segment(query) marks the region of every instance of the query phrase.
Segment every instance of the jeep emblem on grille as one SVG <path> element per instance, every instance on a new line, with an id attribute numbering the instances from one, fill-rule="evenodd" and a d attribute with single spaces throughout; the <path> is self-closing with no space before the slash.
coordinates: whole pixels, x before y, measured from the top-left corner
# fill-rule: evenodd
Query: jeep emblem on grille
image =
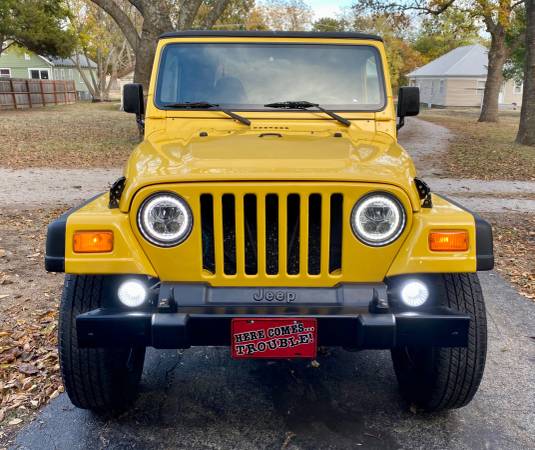
<path id="1" fill-rule="evenodd" d="M 275 302 L 283 302 L 290 303 L 296 300 L 296 293 L 291 291 L 285 290 L 264 289 L 260 289 L 253 294 L 253 299 L 258 302 L 262 301 Z"/>

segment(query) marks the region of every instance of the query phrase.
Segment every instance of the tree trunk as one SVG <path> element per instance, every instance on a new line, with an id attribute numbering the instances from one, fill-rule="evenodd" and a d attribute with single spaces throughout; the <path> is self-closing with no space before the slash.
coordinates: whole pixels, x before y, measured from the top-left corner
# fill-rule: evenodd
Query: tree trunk
<path id="1" fill-rule="evenodd" d="M 168 0 L 159 0 L 150 2 L 144 1 L 143 4 L 144 9 L 142 29 L 138 45 L 134 50 L 136 57 L 136 63 L 134 75 L 134 82 L 143 84 L 144 93 L 147 94 L 153 62 L 159 37 L 164 32 L 172 31 L 173 27 L 170 17 L 170 5 Z"/>
<path id="2" fill-rule="evenodd" d="M 506 33 L 502 26 L 496 25 L 491 34 L 491 47 L 488 54 L 488 70 L 484 93 L 483 102 L 479 122 L 497 122 L 498 118 L 499 95 L 503 81 L 503 69 L 507 56 L 507 51 L 505 39 Z"/>
<path id="3" fill-rule="evenodd" d="M 147 94 L 154 57 L 158 40 L 157 39 L 159 33 L 155 35 L 153 30 L 146 30 L 144 25 L 138 47 L 135 51 L 135 59 L 136 61 L 134 75 L 134 82 L 142 84 L 145 95 Z"/>
<path id="4" fill-rule="evenodd" d="M 526 57 L 524 73 L 523 93 L 521 113 L 519 130 L 517 135 L 516 142 L 524 145 L 535 146 L 535 0 L 526 0 Z"/>
<path id="5" fill-rule="evenodd" d="M 182 0 L 178 1 L 162 0 L 129 0 L 129 2 L 136 7 L 143 17 L 141 35 L 139 35 L 132 21 L 124 11 L 120 3 L 116 3 L 115 0 L 90 0 L 99 6 L 113 18 L 121 29 L 129 42 L 135 54 L 136 58 L 134 77 L 134 81 L 143 85 L 145 93 L 147 94 L 152 67 L 159 35 L 165 32 L 172 31 L 174 27 L 171 20 L 172 15 L 178 12 L 177 23 L 180 27 L 190 28 L 193 21 L 203 1 L 197 0 Z M 230 0 L 215 0 L 208 14 L 204 24 L 206 28 L 211 28 L 224 11 Z"/>

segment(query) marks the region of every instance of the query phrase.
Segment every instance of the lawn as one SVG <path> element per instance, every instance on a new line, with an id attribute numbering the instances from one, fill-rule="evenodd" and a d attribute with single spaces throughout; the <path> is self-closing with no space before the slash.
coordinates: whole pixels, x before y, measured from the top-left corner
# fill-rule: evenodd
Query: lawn
<path id="1" fill-rule="evenodd" d="M 440 166 L 446 169 L 445 175 L 454 178 L 472 178 L 489 180 L 496 179 L 519 180 L 535 180 L 535 148 L 519 145 L 514 143 L 518 127 L 519 113 L 507 112 L 502 113 L 498 123 L 478 123 L 478 110 L 445 110 L 435 109 L 422 112 L 421 118 L 445 127 L 454 133 L 452 137 L 447 155 L 440 161 Z"/>
<path id="2" fill-rule="evenodd" d="M 535 215 L 526 213 L 494 214 L 486 213 L 485 217 L 493 225 L 495 260 L 496 264 L 495 268 L 499 272 L 515 286 L 521 294 L 530 299 L 535 301 L 535 257 Z"/>
<path id="3" fill-rule="evenodd" d="M 8 111 L 0 111 L 0 166 L 10 168 L 40 167 L 77 168 L 122 166 L 138 140 L 138 135 L 134 117 L 119 110 L 119 103 L 92 103 L 83 102 L 74 104 L 28 110 Z"/>

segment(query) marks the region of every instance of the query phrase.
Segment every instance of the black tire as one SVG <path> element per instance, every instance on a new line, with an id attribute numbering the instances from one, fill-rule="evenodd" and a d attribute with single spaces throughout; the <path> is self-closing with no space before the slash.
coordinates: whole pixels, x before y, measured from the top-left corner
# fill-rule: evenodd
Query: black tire
<path id="1" fill-rule="evenodd" d="M 434 286 L 441 294 L 441 303 L 453 309 L 471 315 L 469 331 L 468 346 L 464 348 L 412 347 L 397 348 L 392 350 L 392 357 L 396 374 L 402 395 L 409 403 L 430 412 L 463 407 L 471 401 L 479 387 L 484 371 L 487 347 L 487 330 L 485 306 L 480 284 L 477 274 L 446 274 L 432 276 Z"/>
<path id="2" fill-rule="evenodd" d="M 79 408 L 89 409 L 99 413 L 115 413 L 125 410 L 135 399 L 142 372 L 145 355 L 145 347 L 127 348 L 107 348 L 103 349 L 79 348 L 78 344 L 75 319 L 77 315 L 100 307 L 103 299 L 104 276 L 78 275 L 66 275 L 60 309 L 59 324 L 59 356 L 62 376 L 65 389 L 72 403 Z"/>

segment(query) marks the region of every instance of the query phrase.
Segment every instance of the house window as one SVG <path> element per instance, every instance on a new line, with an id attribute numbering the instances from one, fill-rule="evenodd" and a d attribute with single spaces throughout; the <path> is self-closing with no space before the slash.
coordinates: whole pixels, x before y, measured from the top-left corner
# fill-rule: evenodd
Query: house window
<path id="1" fill-rule="evenodd" d="M 444 93 L 445 84 L 445 80 L 441 79 L 440 81 L 439 88 L 439 93 L 442 94 Z"/>
<path id="2" fill-rule="evenodd" d="M 11 76 L 11 69 L 9 68 L 0 68 L 0 78 L 10 78 Z"/>
<path id="3" fill-rule="evenodd" d="M 521 80 L 515 80 L 514 89 L 514 93 L 517 94 L 522 94 L 523 90 L 523 81 Z"/>
<path id="4" fill-rule="evenodd" d="M 30 55 L 27 53 L 24 54 L 24 59 L 28 61 L 31 59 Z"/>
<path id="5" fill-rule="evenodd" d="M 73 80 L 74 79 L 73 76 L 73 71 L 72 69 L 68 69 L 68 78 L 69 80 Z"/>
<path id="6" fill-rule="evenodd" d="M 60 78 L 61 80 L 65 80 L 65 70 L 63 69 L 61 69 L 60 74 Z"/>
<path id="7" fill-rule="evenodd" d="M 486 80 L 478 80 L 477 83 L 477 90 L 480 91 L 484 91 L 486 83 Z"/>
<path id="8" fill-rule="evenodd" d="M 28 69 L 30 78 L 33 79 L 39 79 L 46 80 L 50 79 L 50 74 L 49 69 Z"/>

